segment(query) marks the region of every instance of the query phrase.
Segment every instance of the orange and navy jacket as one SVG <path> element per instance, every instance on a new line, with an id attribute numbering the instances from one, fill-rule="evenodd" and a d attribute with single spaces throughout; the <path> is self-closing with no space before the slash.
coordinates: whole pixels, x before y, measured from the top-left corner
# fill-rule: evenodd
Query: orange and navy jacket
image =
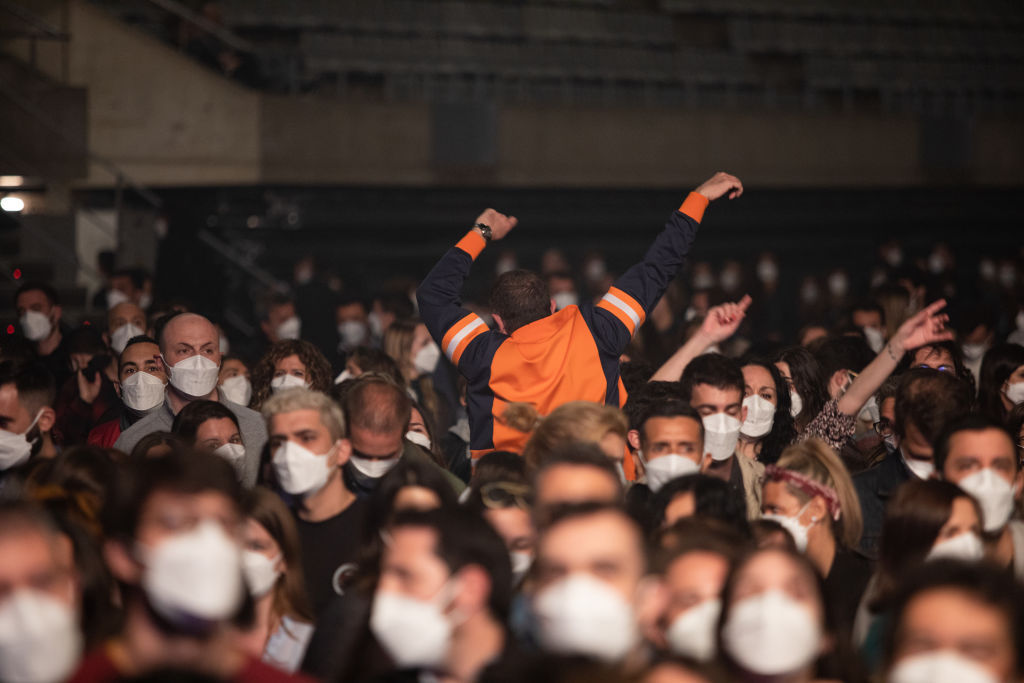
<path id="1" fill-rule="evenodd" d="M 584 400 L 622 407 L 627 397 L 619 375 L 619 357 L 678 271 L 696 235 L 708 200 L 694 191 L 687 198 L 645 254 L 644 260 L 623 274 L 597 304 L 574 305 L 517 329 L 510 336 L 489 328 L 481 317 L 461 307 L 459 294 L 473 262 L 487 244 L 483 236 L 472 230 L 435 265 L 416 291 L 420 316 L 444 353 L 467 379 L 467 405 L 471 437 L 470 447 L 474 460 L 493 449 L 520 452 L 529 436 L 505 425 L 501 417 L 510 402 L 529 402 L 542 416 L 569 401 Z"/>

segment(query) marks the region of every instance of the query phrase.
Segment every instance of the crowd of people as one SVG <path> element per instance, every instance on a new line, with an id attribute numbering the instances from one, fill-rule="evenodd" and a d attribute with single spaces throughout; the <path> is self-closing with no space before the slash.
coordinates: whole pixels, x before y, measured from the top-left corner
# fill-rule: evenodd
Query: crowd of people
<path id="1" fill-rule="evenodd" d="M 461 290 L 478 256 L 517 228 L 516 218 L 488 208 L 417 286 L 365 298 L 349 293 L 329 301 L 337 333 L 326 341 L 308 325 L 310 302 L 275 294 L 267 299 L 258 336 L 228 340 L 219 324 L 182 302 L 164 305 L 128 273 L 116 272 L 105 295 L 106 325 L 69 326 L 53 287 L 25 282 L 15 296 L 20 332 L 0 338 L 0 682 L 21 683 L 120 681 L 364 681 L 682 683 L 732 681 L 942 683 L 1024 682 L 1024 298 L 1012 256 L 995 256 L 965 283 L 952 250 L 940 244 L 918 265 L 894 241 L 881 246 L 879 267 L 853 298 L 848 274 L 830 273 L 827 297 L 802 285 L 799 303 L 780 299 L 776 257 L 762 254 L 748 296 L 738 262 L 716 270 L 698 259 L 708 205 L 742 196 L 740 179 L 720 172 L 689 193 L 636 265 L 616 277 L 591 253 L 576 279 L 563 256 L 549 253 L 540 274 L 516 268 L 504 251 L 487 302 L 462 303 Z M 779 320 L 800 318 L 797 338 L 788 339 Z M 300 285 L 311 286 L 310 264 L 302 263 Z"/>

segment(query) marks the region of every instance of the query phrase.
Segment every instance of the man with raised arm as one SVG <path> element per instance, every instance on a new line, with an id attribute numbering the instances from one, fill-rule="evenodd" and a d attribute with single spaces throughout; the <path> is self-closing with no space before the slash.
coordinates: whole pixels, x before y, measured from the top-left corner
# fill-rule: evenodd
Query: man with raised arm
<path id="1" fill-rule="evenodd" d="M 474 460 L 492 449 L 520 451 L 528 435 L 506 426 L 501 418 L 508 403 L 523 402 L 533 405 L 542 416 L 568 401 L 587 400 L 622 407 L 627 396 L 619 377 L 619 356 L 681 267 L 693 241 L 708 203 L 725 195 L 732 199 L 743 194 L 740 179 L 721 171 L 690 193 L 648 250 L 643 261 L 626 271 L 596 305 L 587 302 L 557 311 L 544 280 L 536 274 L 518 269 L 499 276 L 490 293 L 490 304 L 497 329 L 491 331 L 479 316 L 460 306 L 459 292 L 472 264 L 489 242 L 504 238 L 517 224 L 517 219 L 487 208 L 466 236 L 439 261 L 420 286 L 417 293 L 420 315 L 442 350 L 468 380 L 467 401 L 471 430 L 471 449 Z"/>

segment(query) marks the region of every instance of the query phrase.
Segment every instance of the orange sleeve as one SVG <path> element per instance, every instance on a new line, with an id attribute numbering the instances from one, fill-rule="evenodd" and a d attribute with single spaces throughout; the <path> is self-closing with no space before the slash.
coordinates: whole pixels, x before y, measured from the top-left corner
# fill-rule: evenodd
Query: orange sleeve
<path id="1" fill-rule="evenodd" d="M 478 257 L 485 247 L 487 243 L 484 237 L 474 230 L 470 230 L 456 245 L 456 247 L 468 253 L 474 261 Z"/>
<path id="2" fill-rule="evenodd" d="M 709 199 L 696 192 L 691 192 L 687 197 L 679 208 L 678 211 L 689 216 L 699 223 L 702 219 L 705 211 L 709 203 Z"/>

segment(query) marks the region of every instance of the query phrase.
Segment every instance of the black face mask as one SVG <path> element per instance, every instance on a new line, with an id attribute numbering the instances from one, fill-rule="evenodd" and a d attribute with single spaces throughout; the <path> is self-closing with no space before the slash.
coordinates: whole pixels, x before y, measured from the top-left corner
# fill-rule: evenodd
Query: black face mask
<path id="1" fill-rule="evenodd" d="M 342 468 L 343 476 L 346 487 L 360 499 L 364 499 L 368 498 L 375 492 L 379 485 L 382 478 L 377 478 L 366 475 L 359 471 L 348 461 Z"/>

